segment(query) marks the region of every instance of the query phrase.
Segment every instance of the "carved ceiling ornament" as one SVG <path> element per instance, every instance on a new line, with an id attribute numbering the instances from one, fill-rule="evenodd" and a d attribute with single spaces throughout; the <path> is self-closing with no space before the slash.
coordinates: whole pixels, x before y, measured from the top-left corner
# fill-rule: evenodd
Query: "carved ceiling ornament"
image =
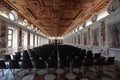
<path id="1" fill-rule="evenodd" d="M 96 22 L 98 17 L 99 16 L 95 13 L 96 14 L 93 14 L 91 18 L 91 22 Z"/>
<path id="2" fill-rule="evenodd" d="M 28 22 L 25 18 L 23 21 L 23 25 L 26 26 L 28 25 Z"/>
<path id="3" fill-rule="evenodd" d="M 83 21 L 81 25 L 83 28 L 86 27 L 86 21 Z"/>
<path id="4" fill-rule="evenodd" d="M 120 8 L 120 0 L 111 0 L 111 1 L 108 5 L 107 10 L 109 14 L 115 11 Z"/>
<path id="5" fill-rule="evenodd" d="M 31 24 L 30 27 L 32 30 L 34 28 L 33 24 Z"/>

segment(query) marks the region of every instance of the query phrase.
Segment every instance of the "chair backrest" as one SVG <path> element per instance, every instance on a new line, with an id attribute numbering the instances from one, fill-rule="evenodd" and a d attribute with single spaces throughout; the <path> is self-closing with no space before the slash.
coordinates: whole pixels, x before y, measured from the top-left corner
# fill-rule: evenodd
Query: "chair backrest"
<path id="1" fill-rule="evenodd" d="M 17 55 L 21 57 L 21 52 L 15 52 L 15 55 Z"/>
<path id="2" fill-rule="evenodd" d="M 94 59 L 99 59 L 101 56 L 101 54 L 99 53 L 95 53 L 94 55 Z"/>
<path id="3" fill-rule="evenodd" d="M 21 68 L 26 69 L 33 68 L 33 66 L 31 60 L 22 60 Z"/>
<path id="4" fill-rule="evenodd" d="M 6 69 L 7 68 L 4 60 L 0 60 L 0 69 Z"/>
<path id="5" fill-rule="evenodd" d="M 84 49 L 82 49 L 80 53 L 82 54 L 86 54 L 86 50 Z"/>
<path id="6" fill-rule="evenodd" d="M 46 68 L 45 61 L 43 60 L 35 60 L 34 62 L 35 68 L 40 68 L 38 69 L 45 68 Z"/>
<path id="7" fill-rule="evenodd" d="M 93 58 L 93 54 L 92 51 L 87 51 L 86 57 L 89 58 Z"/>
<path id="8" fill-rule="evenodd" d="M 22 58 L 25 60 L 26 58 L 26 60 L 30 59 L 30 56 L 28 55 L 23 54 Z"/>
<path id="9" fill-rule="evenodd" d="M 114 63 L 115 57 L 108 57 L 107 62 L 106 61 L 107 65 L 114 65 Z"/>
<path id="10" fill-rule="evenodd" d="M 40 58 L 39 55 L 33 54 L 31 56 L 32 61 L 40 60 L 38 59 Z"/>
<path id="11" fill-rule="evenodd" d="M 96 66 L 101 66 L 105 65 L 105 57 L 102 57 L 98 59 L 97 60 L 95 63 Z"/>
<path id="12" fill-rule="evenodd" d="M 76 55 L 74 61 L 73 59 L 72 67 L 76 67 L 77 68 L 82 66 L 82 63 L 84 58 L 77 56 Z"/>
<path id="13" fill-rule="evenodd" d="M 23 50 L 23 55 L 29 55 L 27 50 Z"/>
<path id="14" fill-rule="evenodd" d="M 11 55 L 4 55 L 4 60 L 7 61 L 11 60 Z"/>
<path id="15" fill-rule="evenodd" d="M 93 66 L 93 58 L 86 58 L 84 64 L 84 66 Z"/>
<path id="16" fill-rule="evenodd" d="M 20 61 L 21 59 L 19 55 L 11 55 L 13 56 L 13 60 L 15 60 Z"/>
<path id="17" fill-rule="evenodd" d="M 60 66 L 61 68 L 65 68 L 70 67 L 70 64 L 68 60 L 62 57 L 61 56 L 60 62 Z"/>
<path id="18" fill-rule="evenodd" d="M 31 49 L 26 50 L 28 51 L 29 55 L 34 55 L 36 53 Z"/>
<path id="19" fill-rule="evenodd" d="M 48 68 L 57 68 L 57 60 L 51 59 L 49 59 L 48 64 Z"/>
<path id="20" fill-rule="evenodd" d="M 10 60 L 9 63 L 8 68 L 13 69 L 20 69 L 19 63 L 18 60 Z"/>

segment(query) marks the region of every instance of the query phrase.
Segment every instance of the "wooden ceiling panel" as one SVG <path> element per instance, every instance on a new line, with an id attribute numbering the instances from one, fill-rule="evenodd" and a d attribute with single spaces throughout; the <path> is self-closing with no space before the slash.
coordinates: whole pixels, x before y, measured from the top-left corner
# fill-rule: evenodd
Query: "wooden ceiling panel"
<path id="1" fill-rule="evenodd" d="M 7 5 L 18 12 L 22 17 L 26 18 L 29 22 L 33 24 L 37 27 L 43 32 L 47 35 L 54 36 L 60 36 L 68 32 L 74 28 L 75 28 L 75 26 L 79 24 L 83 21 L 90 17 L 92 14 L 93 13 L 98 11 L 104 7 L 106 5 L 107 5 L 110 0 L 3 0 L 6 5 Z"/>
<path id="2" fill-rule="evenodd" d="M 30 10 L 32 13 L 32 15 L 33 13 L 36 18 L 37 16 L 37 19 L 49 19 L 50 18 L 49 13 L 49 9 L 47 8 L 42 8 L 44 7 L 40 8 L 36 10 L 30 9 Z"/>
<path id="3" fill-rule="evenodd" d="M 60 7 L 64 7 L 68 8 L 69 7 L 71 3 L 69 2 L 63 2 L 65 3 L 61 3 L 60 6 Z"/>
<path id="4" fill-rule="evenodd" d="M 79 10 L 69 9 L 65 9 L 64 8 L 63 13 L 62 19 L 66 19 L 70 20 L 68 19 L 72 20 L 70 19 L 75 19 L 78 14 L 79 14 L 80 10 L 78 9 Z"/>
<path id="5" fill-rule="evenodd" d="M 43 20 L 45 21 L 41 21 L 37 23 L 43 26 L 41 27 L 46 27 L 50 26 L 48 27 L 52 26 L 52 21 L 48 20 Z"/>
<path id="6" fill-rule="evenodd" d="M 26 0 L 27 3 L 29 7 L 35 9 L 40 7 L 41 6 L 38 0 Z"/>
<path id="7" fill-rule="evenodd" d="M 67 29 L 69 27 L 59 27 L 59 31 L 63 31 Z"/>
<path id="8" fill-rule="evenodd" d="M 43 3 L 45 7 L 52 7 L 52 3 L 51 0 L 44 0 Z"/>
<path id="9" fill-rule="evenodd" d="M 60 23 L 60 27 L 69 27 L 72 22 L 73 21 L 61 21 Z"/>
<path id="10" fill-rule="evenodd" d="M 81 2 L 83 0 L 61 0 L 61 2 Z"/>

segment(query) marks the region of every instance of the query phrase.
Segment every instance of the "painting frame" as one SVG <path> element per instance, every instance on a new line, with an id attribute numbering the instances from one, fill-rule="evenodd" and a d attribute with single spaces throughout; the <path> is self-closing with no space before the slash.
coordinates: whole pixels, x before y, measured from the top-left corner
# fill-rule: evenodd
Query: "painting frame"
<path id="1" fill-rule="evenodd" d="M 109 24 L 107 24 L 107 31 L 108 37 L 107 35 L 108 38 L 108 42 L 109 40 L 108 44 L 110 48 L 120 48 L 120 21 L 117 21 L 113 22 Z"/>
<path id="2" fill-rule="evenodd" d="M 86 45 L 87 45 L 87 31 L 83 32 L 83 44 Z"/>
<path id="3" fill-rule="evenodd" d="M 91 32 L 92 34 L 92 45 L 95 46 L 99 46 L 99 27 L 98 27 L 94 29 L 93 28 Z"/>

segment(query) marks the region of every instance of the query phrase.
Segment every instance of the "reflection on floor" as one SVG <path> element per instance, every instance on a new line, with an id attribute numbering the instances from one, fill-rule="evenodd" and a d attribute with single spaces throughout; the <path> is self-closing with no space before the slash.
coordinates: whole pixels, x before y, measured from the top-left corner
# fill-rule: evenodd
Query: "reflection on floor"
<path id="1" fill-rule="evenodd" d="M 73 74 L 75 74 L 77 78 L 81 78 L 79 79 L 74 79 L 77 80 L 83 80 L 83 78 L 88 78 L 85 80 L 120 80 L 120 72 L 119 74 L 120 70 L 120 62 L 118 65 L 118 63 L 112 66 L 108 66 L 96 67 L 87 67 L 81 68 L 83 69 L 79 71 L 81 72 L 77 73 L 73 72 Z M 2 73 L 2 69 L 0 72 L 0 80 L 46 80 L 44 79 L 45 75 L 41 75 L 38 73 L 36 73 L 40 71 L 38 70 L 33 69 L 31 70 L 15 70 L 13 73 L 12 71 L 8 69 L 4 69 L 4 76 Z M 56 69 L 51 69 L 50 71 L 49 69 L 47 74 L 54 73 L 55 77 L 56 76 L 55 80 L 64 80 L 66 76 L 65 75 L 70 72 L 69 69 L 63 69 L 65 70 L 64 74 L 59 75 L 58 76 L 55 72 Z"/>

